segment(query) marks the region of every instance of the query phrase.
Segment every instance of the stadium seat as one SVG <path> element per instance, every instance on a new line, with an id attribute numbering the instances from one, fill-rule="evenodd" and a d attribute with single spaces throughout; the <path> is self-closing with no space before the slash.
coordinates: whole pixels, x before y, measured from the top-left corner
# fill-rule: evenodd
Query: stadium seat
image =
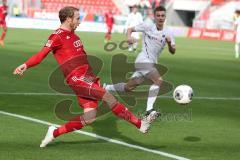
<path id="1" fill-rule="evenodd" d="M 43 8 L 43 9 L 50 10 L 57 10 L 54 12 L 58 12 L 59 9 L 65 6 L 69 6 L 70 5 L 80 7 L 88 14 L 90 15 L 86 17 L 92 17 L 91 15 L 95 13 L 102 13 L 100 12 L 111 10 L 117 14 L 121 13 L 120 12 L 120 11 L 117 7 L 112 0 L 104 0 L 106 1 L 98 0 L 41 0 Z M 93 19 L 91 18 L 86 18 L 89 19 Z"/>

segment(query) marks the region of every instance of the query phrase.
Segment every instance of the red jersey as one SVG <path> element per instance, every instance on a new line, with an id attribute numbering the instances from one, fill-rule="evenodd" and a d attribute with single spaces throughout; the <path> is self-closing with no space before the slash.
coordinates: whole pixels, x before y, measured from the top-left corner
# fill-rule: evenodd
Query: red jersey
<path id="1" fill-rule="evenodd" d="M 69 75 L 74 73 L 82 75 L 87 75 L 95 77 L 90 66 L 88 62 L 86 53 L 84 49 L 84 47 L 79 37 L 72 31 L 70 31 L 59 28 L 50 36 L 46 44 L 42 50 L 38 53 L 32 57 L 26 62 L 27 68 L 37 65 L 39 63 L 52 51 L 54 56 L 56 60 L 60 66 L 63 72 L 65 77 L 69 76 Z"/>
<path id="2" fill-rule="evenodd" d="M 6 15 L 7 17 L 7 8 L 9 7 L 5 6 L 0 6 L 0 21 L 5 21 Z"/>
<path id="3" fill-rule="evenodd" d="M 106 24 L 111 25 L 113 25 L 114 21 L 114 19 L 113 14 L 109 12 L 110 13 L 106 13 L 105 16 L 105 20 Z"/>

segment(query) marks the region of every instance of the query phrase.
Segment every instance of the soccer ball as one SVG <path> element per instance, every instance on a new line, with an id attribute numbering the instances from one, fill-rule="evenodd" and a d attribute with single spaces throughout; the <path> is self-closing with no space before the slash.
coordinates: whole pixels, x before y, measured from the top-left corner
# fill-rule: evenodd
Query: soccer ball
<path id="1" fill-rule="evenodd" d="M 187 104 L 191 102 L 193 95 L 193 91 L 191 87 L 187 85 L 180 85 L 176 87 L 173 93 L 173 97 L 176 102 L 180 104 Z"/>

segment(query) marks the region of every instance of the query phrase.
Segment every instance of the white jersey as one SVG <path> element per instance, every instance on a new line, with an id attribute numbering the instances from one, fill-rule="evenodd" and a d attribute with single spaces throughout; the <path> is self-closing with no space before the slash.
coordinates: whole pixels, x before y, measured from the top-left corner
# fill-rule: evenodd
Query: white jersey
<path id="1" fill-rule="evenodd" d="M 125 25 L 125 29 L 127 29 L 133 27 L 142 23 L 143 22 L 143 18 L 141 14 L 138 12 L 136 14 L 132 12 L 132 13 L 129 14 Z"/>
<path id="2" fill-rule="evenodd" d="M 157 29 L 156 24 L 152 24 L 142 23 L 142 24 L 135 26 L 135 30 L 143 33 L 142 48 L 142 50 L 138 55 L 136 59 L 135 63 L 158 63 L 158 58 L 163 50 L 166 43 L 166 37 L 169 37 L 171 40 L 171 45 L 175 45 L 175 41 L 172 33 L 170 30 L 163 28 L 165 29 L 159 30 Z"/>
<path id="3" fill-rule="evenodd" d="M 236 26 L 237 24 L 237 31 L 236 42 L 240 43 L 240 17 L 238 17 L 237 19 L 236 17 L 235 24 Z"/>

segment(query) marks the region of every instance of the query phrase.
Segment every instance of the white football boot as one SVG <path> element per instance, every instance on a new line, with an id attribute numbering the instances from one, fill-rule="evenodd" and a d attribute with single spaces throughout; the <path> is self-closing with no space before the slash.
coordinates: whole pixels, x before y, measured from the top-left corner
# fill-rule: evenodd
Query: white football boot
<path id="1" fill-rule="evenodd" d="M 40 145 L 41 148 L 43 148 L 47 146 L 47 145 L 55 139 L 53 135 L 54 130 L 57 129 L 55 126 L 49 126 L 48 130 L 45 137 L 42 141 Z"/>
<path id="2" fill-rule="evenodd" d="M 150 128 L 150 124 L 154 121 L 160 116 L 161 116 L 161 113 L 156 111 L 153 109 L 148 111 L 147 111 L 145 115 L 141 121 L 141 126 L 139 130 L 143 133 L 147 133 Z"/>
<path id="3" fill-rule="evenodd" d="M 150 122 L 148 122 L 148 120 L 144 118 L 144 119 L 141 120 L 141 124 L 140 129 L 139 127 L 140 132 L 145 133 L 147 133 L 150 128 Z"/>
<path id="4" fill-rule="evenodd" d="M 161 113 L 154 110 L 155 109 L 150 109 L 152 110 L 147 111 L 144 117 L 144 119 L 148 119 L 146 120 L 150 123 L 154 122 L 157 118 L 161 116 Z"/>

